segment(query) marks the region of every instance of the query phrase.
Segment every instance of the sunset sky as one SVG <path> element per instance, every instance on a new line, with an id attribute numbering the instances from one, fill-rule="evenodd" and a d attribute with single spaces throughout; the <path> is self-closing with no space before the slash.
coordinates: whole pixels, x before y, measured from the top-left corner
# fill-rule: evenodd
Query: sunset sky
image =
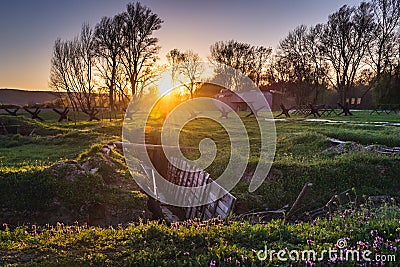
<path id="1" fill-rule="evenodd" d="M 311 25 L 327 21 L 327 16 L 345 4 L 354 5 L 362 1 L 326 0 L 317 0 L 243 1 L 232 0 L 214 1 L 209 0 L 197 1 L 173 0 L 142 0 L 141 2 L 158 14 L 164 22 L 161 30 L 156 33 L 161 45 L 160 59 L 164 62 L 166 53 L 174 47 L 183 50 L 190 49 L 197 52 L 205 61 L 209 53 L 209 46 L 216 41 L 233 39 L 255 45 L 261 45 L 274 48 L 278 45 L 279 41 L 287 35 L 288 31 L 301 24 Z M 14 88 L 36 90 L 47 90 L 51 56 L 53 44 L 56 38 L 69 39 L 78 34 L 83 22 L 89 22 L 92 27 L 104 16 L 112 16 L 125 10 L 128 0 L 25 0 L 1 0 L 0 5 L 0 88 Z"/>

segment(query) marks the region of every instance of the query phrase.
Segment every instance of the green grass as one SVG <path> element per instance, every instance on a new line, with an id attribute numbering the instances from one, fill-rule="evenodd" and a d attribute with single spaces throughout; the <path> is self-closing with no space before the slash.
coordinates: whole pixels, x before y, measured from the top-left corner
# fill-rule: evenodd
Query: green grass
<path id="1" fill-rule="evenodd" d="M 53 121 L 49 122 L 41 122 L 25 118 L 24 116 L 15 117 L 0 115 L 0 121 L 7 125 L 19 125 L 23 128 L 27 128 L 29 133 L 35 128 L 35 133 L 31 136 L 17 134 L 15 135 L 0 136 L 0 172 L 8 170 L 16 170 L 30 167 L 31 166 L 48 166 L 56 162 L 64 160 L 73 160 L 84 150 L 96 143 L 106 143 L 110 141 L 116 141 L 120 140 L 121 130 L 121 121 L 116 122 L 114 121 L 110 122 L 106 121 L 100 122 L 79 122 L 78 127 L 72 122 L 64 122 L 58 123 Z"/>
<path id="2" fill-rule="evenodd" d="M 249 138 L 251 151 L 246 172 L 240 183 L 234 188 L 233 193 L 238 199 L 240 210 L 253 210 L 276 209 L 288 204 L 292 204 L 301 190 L 304 184 L 310 182 L 314 185 L 306 202 L 305 210 L 323 206 L 332 196 L 348 189 L 355 188 L 359 194 L 400 196 L 400 181 L 398 177 L 400 170 L 400 155 L 392 156 L 382 155 L 366 150 L 353 150 L 350 144 L 348 151 L 340 155 L 323 151 L 335 145 L 327 139 L 334 138 L 344 141 L 351 141 L 363 146 L 372 145 L 380 145 L 392 147 L 400 146 L 400 127 L 394 125 L 388 126 L 379 126 L 372 124 L 361 124 L 357 121 L 385 121 L 400 122 L 400 115 L 392 114 L 370 115 L 368 111 L 355 111 L 353 116 L 331 116 L 326 118 L 333 120 L 353 121 L 355 123 L 327 123 L 319 121 L 306 121 L 300 116 L 284 121 L 276 121 L 277 143 L 276 153 L 271 173 L 259 189 L 252 193 L 247 192 L 252 172 L 259 162 L 259 148 L 260 144 L 259 131 L 256 121 L 252 118 L 245 118 L 246 112 L 240 113 L 246 127 L 248 134 L 236 138 Z M 214 179 L 220 176 L 228 165 L 231 151 L 229 137 L 224 128 L 219 124 L 208 119 L 197 119 L 189 122 L 184 126 L 180 134 L 180 145 L 197 148 L 201 140 L 205 138 L 210 138 L 215 141 L 217 152 L 216 157 L 212 164 L 206 169 Z M 187 150 L 183 153 L 190 159 L 196 159 L 200 157 L 199 150 Z M 160 120 L 154 120 L 149 123 L 153 130 L 153 135 L 159 135 Z"/>
<path id="3" fill-rule="evenodd" d="M 23 127 L 35 129 L 33 136 L 21 135 L 0 135 L 0 146 L 0 209 L 15 211 L 18 216 L 13 221 L 20 221 L 26 212 L 26 219 L 35 222 L 46 223 L 46 217 L 63 216 L 61 207 L 68 210 L 68 218 L 76 218 L 83 208 L 89 209 L 92 205 L 102 205 L 117 210 L 128 210 L 137 211 L 138 216 L 142 215 L 146 208 L 147 197 L 141 193 L 126 168 L 122 155 L 115 151 L 106 157 L 100 151 L 103 145 L 114 140 L 120 140 L 121 130 L 121 121 L 80 122 L 76 128 L 73 122 L 65 122 L 59 123 L 52 121 L 38 122 L 22 116 L 14 117 L 2 115 L 0 120 L 7 125 L 19 125 Z M 96 174 L 83 173 L 73 174 L 74 179 L 66 178 L 70 171 L 67 164 L 64 171 L 58 168 L 56 172 L 50 167 L 55 164 L 75 160 L 82 164 L 97 164 L 98 170 Z M 37 218 L 33 215 L 38 212 L 42 214 L 51 214 Z M 6 220 L 9 218 L 2 218 L 0 213 L 0 219 Z M 132 221 L 139 218 L 132 217 Z"/>
<path id="4" fill-rule="evenodd" d="M 364 126 L 348 124 L 328 124 L 317 122 L 276 122 L 278 136 L 288 133 L 304 132 L 319 133 L 323 135 L 345 141 L 353 141 L 364 145 L 377 144 L 394 147 L 395 146 L 400 146 L 400 127 L 392 126 L 380 126 L 368 125 Z"/>
<path id="5" fill-rule="evenodd" d="M 353 116 L 342 116 L 344 115 L 339 116 L 335 114 L 321 116 L 316 119 L 330 120 L 339 121 L 362 122 L 395 122 L 400 122 L 399 114 L 391 113 L 390 114 L 382 113 L 379 114 L 375 113 L 371 114 L 371 111 L 367 110 L 352 110 Z M 314 117 L 310 116 L 306 118 L 302 115 L 294 115 L 292 114 L 290 119 L 314 119 Z M 276 116 L 280 114 L 279 110 L 278 112 L 273 112 L 274 116 Z M 279 117 L 284 119 L 284 116 Z"/>
<path id="6" fill-rule="evenodd" d="M 329 124 L 322 122 L 311 122 L 303 121 L 298 118 L 276 122 L 277 138 L 277 149 L 272 171 L 264 184 L 253 195 L 247 192 L 248 180 L 259 159 L 259 130 L 253 118 L 243 118 L 249 135 L 251 152 L 245 177 L 233 191 L 238 197 L 239 204 L 251 209 L 277 208 L 286 204 L 292 204 L 305 182 L 314 182 L 313 199 L 310 207 L 321 205 L 333 194 L 354 187 L 362 194 L 389 194 L 395 196 L 399 195 L 398 189 L 399 157 L 379 155 L 364 151 L 354 151 L 341 155 L 321 152 L 333 145 L 327 139 L 327 136 L 346 141 L 352 141 L 362 145 L 376 144 L 390 146 L 400 146 L 400 127 L 350 124 Z M 0 136 L 0 141 L 3 145 L 0 149 L 0 172 L 4 173 L 35 169 L 40 169 L 58 161 L 80 158 L 91 146 L 98 144 L 97 150 L 107 142 L 121 139 L 122 120 L 94 122 L 80 122 L 75 126 L 74 122 L 61 122 L 47 121 L 42 123 L 19 117 L 0 116 L 1 120 L 10 123 L 25 125 L 36 128 L 41 133 L 30 137 L 18 135 L 10 136 Z M 218 123 L 203 119 L 197 119 L 186 124 L 180 135 L 180 144 L 184 146 L 197 147 L 202 139 L 209 138 L 215 140 L 218 149 L 216 160 L 206 169 L 214 177 L 218 177 L 227 166 L 231 152 L 229 138 L 225 130 Z M 394 114 L 369 115 L 369 111 L 357 112 L 352 116 L 331 116 L 330 119 L 339 120 L 395 121 L 400 115 Z M 195 159 L 200 156 L 199 150 L 190 150 L 185 152 L 188 158 Z M 157 132 L 160 121 L 149 122 L 154 132 Z"/>
<path id="7" fill-rule="evenodd" d="M 32 227 L 0 230 L 0 262 L 10 266 L 214 266 L 280 266 L 285 263 L 294 266 L 306 266 L 301 260 L 285 262 L 278 261 L 276 254 L 272 261 L 261 261 L 256 255 L 267 246 L 268 250 L 295 250 L 300 251 L 312 249 L 321 255 L 322 250 L 335 249 L 336 242 L 343 237 L 347 242 L 346 249 L 370 249 L 374 254 L 394 255 L 398 259 L 400 252 L 395 250 L 400 244 L 400 209 L 390 204 L 378 208 L 370 207 L 357 211 L 349 209 L 325 219 L 295 224 L 289 224 L 279 220 L 264 224 L 252 225 L 247 222 L 212 220 L 206 222 L 190 221 L 170 226 L 155 222 L 135 224 L 124 228 L 102 228 L 82 226 L 66 226 L 60 225 L 48 228 Z M 312 260 L 317 266 L 326 266 L 329 262 L 326 256 L 322 261 Z M 357 264 L 350 260 L 346 264 Z"/>
<path id="8" fill-rule="evenodd" d="M 46 208 L 51 201 L 56 195 L 56 179 L 50 176 L 43 170 L 37 170 L 35 171 L 29 171 L 14 173 L 9 173 L 4 177 L 0 177 L 0 208 L 6 208 L 20 211 L 27 210 L 42 210 Z"/>
<path id="9" fill-rule="evenodd" d="M 353 210 L 350 215 L 340 214 L 312 222 L 303 222 L 295 225 L 275 220 L 265 225 L 251 225 L 245 222 L 222 223 L 216 220 L 203 224 L 188 222 L 172 227 L 157 223 L 145 223 L 118 229 L 108 229 L 68 226 L 41 230 L 36 233 L 24 228 L 0 230 L 0 264 L 16 264 L 52 266 L 209 266 L 214 259 L 219 266 L 233 266 L 238 259 L 242 266 L 262 266 L 251 250 L 263 249 L 265 244 L 272 248 L 307 248 L 307 240 L 312 240 L 317 248 L 329 247 L 342 237 L 348 237 L 351 247 L 359 241 L 371 243 L 378 237 L 370 232 L 375 229 L 388 245 L 391 241 L 398 248 L 400 228 L 399 211 L 397 206 L 369 207 Z M 392 114 L 370 115 L 366 110 L 349 117 L 332 116 L 327 119 L 352 121 L 356 123 L 328 123 L 305 121 L 300 117 L 276 122 L 277 148 L 272 170 L 260 188 L 252 193 L 248 192 L 249 178 L 259 160 L 259 131 L 254 119 L 242 117 L 249 135 L 251 151 L 245 175 L 232 192 L 237 198 L 237 212 L 259 211 L 278 208 L 293 203 L 305 183 L 310 181 L 313 185 L 304 201 L 301 211 L 307 211 L 324 205 L 334 195 L 352 188 L 358 197 L 374 195 L 400 196 L 400 156 L 381 155 L 370 151 L 349 149 L 341 154 L 324 151 L 333 146 L 328 137 L 354 142 L 364 146 L 374 144 L 392 147 L 400 145 L 400 127 L 357 123 L 364 121 L 381 121 L 400 122 L 400 115 Z M 15 117 L 0 115 L 0 122 L 21 125 L 30 131 L 36 129 L 32 136 L 20 135 L 0 136 L 0 208 L 38 212 L 52 206 L 55 195 L 61 204 L 70 209 L 77 209 L 89 203 L 124 207 L 141 211 L 146 209 L 146 198 L 134 183 L 125 165 L 123 155 L 115 149 L 110 156 L 117 171 L 106 164 L 101 164 L 98 173 L 83 175 L 74 181 L 60 179 L 48 173 L 47 167 L 60 161 L 77 160 L 81 163 L 88 160 L 105 160 L 99 150 L 107 142 L 121 140 L 122 120 L 94 122 L 66 122 L 58 123 L 54 121 L 37 122 L 23 116 Z M 197 148 L 201 139 L 208 138 L 215 140 L 218 150 L 216 159 L 207 169 L 213 178 L 219 177 L 227 164 L 231 152 L 229 138 L 225 130 L 219 125 L 204 119 L 190 121 L 182 130 L 179 144 Z M 198 150 L 189 150 L 184 153 L 192 160 L 200 156 Z M 150 121 L 153 133 L 157 134 L 160 121 Z M 390 246 L 385 246 L 381 251 L 388 252 Z"/>
<path id="10" fill-rule="evenodd" d="M 332 116 L 332 119 L 335 120 L 353 121 L 360 122 L 395 122 L 399 123 L 400 121 L 399 114 L 392 113 L 388 114 L 384 113 L 378 113 L 380 114 L 375 113 L 371 114 L 371 111 L 361 111 L 355 110 L 357 111 L 352 111 L 353 115 L 354 116 Z M 329 118 L 331 116 L 329 116 L 325 118 Z"/>
<path id="11" fill-rule="evenodd" d="M 252 193 L 248 192 L 248 182 L 254 169 L 258 162 L 260 140 L 257 136 L 257 125 L 254 120 L 245 117 L 244 121 L 250 136 L 251 154 L 245 176 L 232 192 L 238 199 L 238 206 L 245 210 L 253 210 L 276 209 L 288 204 L 293 203 L 305 183 L 310 182 L 314 184 L 306 200 L 306 205 L 302 208 L 306 210 L 323 206 L 332 196 L 348 189 L 355 188 L 359 194 L 400 196 L 400 181 L 398 177 L 400 170 L 400 156 L 387 156 L 368 151 L 352 151 L 339 155 L 323 152 L 333 145 L 327 137 L 335 138 L 345 141 L 351 141 L 364 146 L 374 144 L 382 145 L 391 147 L 400 145 L 400 127 L 348 124 L 328 124 L 321 122 L 310 122 L 294 120 L 276 122 L 277 138 L 277 149 L 271 173 L 259 189 Z M 228 163 L 230 154 L 230 146 L 229 137 L 222 127 L 205 119 L 200 119 L 189 122 L 183 129 L 180 138 L 185 146 L 197 147 L 201 140 L 208 137 L 216 141 L 218 152 L 215 161 L 207 169 L 213 178 L 218 177 L 224 170 Z M 189 158 L 194 159 L 200 156 L 199 151 L 190 151 L 186 153 Z M 378 117 L 386 119 L 384 115 Z"/>

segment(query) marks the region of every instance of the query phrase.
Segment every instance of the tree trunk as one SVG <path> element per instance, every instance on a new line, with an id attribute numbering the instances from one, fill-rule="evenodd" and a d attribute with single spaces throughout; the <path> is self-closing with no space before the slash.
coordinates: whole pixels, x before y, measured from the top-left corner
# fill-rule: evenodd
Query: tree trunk
<path id="1" fill-rule="evenodd" d="M 132 96 L 133 98 L 136 94 L 136 81 L 134 77 L 131 77 L 130 81 L 131 85 Z"/>
<path id="2" fill-rule="evenodd" d="M 110 110 L 113 111 L 114 111 L 115 107 L 114 109 L 114 89 L 112 84 L 109 88 L 109 102 Z"/>
<path id="3" fill-rule="evenodd" d="M 340 89 L 338 90 L 339 96 L 339 103 L 342 105 L 346 104 L 345 103 L 345 96 L 344 89 Z"/>

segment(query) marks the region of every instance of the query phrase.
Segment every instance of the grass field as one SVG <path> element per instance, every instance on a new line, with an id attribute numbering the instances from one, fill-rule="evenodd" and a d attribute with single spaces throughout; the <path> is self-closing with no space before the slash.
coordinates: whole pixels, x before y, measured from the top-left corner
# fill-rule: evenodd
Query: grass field
<path id="1" fill-rule="evenodd" d="M 66 226 L 60 225 L 45 228 L 35 227 L 0 230 L 0 255 L 3 262 L 12 265 L 25 264 L 25 266 L 186 266 L 280 266 L 284 263 L 294 266 L 305 266 L 312 263 L 316 266 L 324 266 L 337 264 L 351 267 L 360 263 L 355 260 L 330 260 L 327 256 L 323 259 L 306 261 L 301 260 L 284 262 L 278 260 L 276 254 L 271 259 L 267 251 L 267 259 L 261 261 L 257 256 L 260 250 L 264 251 L 266 246 L 268 250 L 301 251 L 313 249 L 320 257 L 323 250 L 334 249 L 338 239 L 346 239 L 348 249 L 370 249 L 372 253 L 371 259 L 374 266 L 383 263 L 375 261 L 375 255 L 384 255 L 392 260 L 384 266 L 395 266 L 400 253 L 396 249 L 400 245 L 399 210 L 392 206 L 385 206 L 378 209 L 364 209 L 360 211 L 347 210 L 346 213 L 333 215 L 329 220 L 320 220 L 310 223 L 288 224 L 279 220 L 263 225 L 252 225 L 246 222 L 235 222 L 212 220 L 205 223 L 190 221 L 170 226 L 156 222 L 132 225 L 125 228 L 111 228 L 105 229 L 82 226 Z"/>
<path id="2" fill-rule="evenodd" d="M 321 220 L 293 224 L 278 220 L 264 225 L 252 225 L 248 223 L 209 222 L 190 226 L 186 223 L 172 227 L 156 223 L 143 223 L 125 228 L 113 229 L 70 226 L 61 226 L 37 230 L 21 228 L 11 229 L 4 227 L 0 231 L 0 264 L 52 265 L 137 266 L 212 266 L 214 260 L 217 266 L 264 266 L 254 255 L 254 250 L 263 249 L 265 244 L 274 248 L 305 249 L 310 239 L 317 248 L 333 246 L 337 239 L 348 237 L 350 246 L 357 246 L 357 241 L 366 242 L 372 246 L 378 237 L 383 239 L 379 252 L 388 252 L 399 245 L 400 209 L 393 203 L 358 208 L 353 202 L 363 203 L 370 196 L 384 196 L 395 199 L 400 197 L 400 155 L 384 155 L 366 147 L 371 146 L 400 147 L 400 127 L 394 123 L 400 122 L 400 115 L 392 114 L 370 115 L 368 111 L 355 111 L 353 116 L 346 117 L 334 116 L 321 118 L 343 122 L 310 121 L 300 117 L 276 121 L 277 141 L 276 155 L 270 174 L 260 188 L 252 193 L 248 192 L 248 179 L 258 162 L 259 132 L 254 119 L 242 117 L 250 136 L 251 153 L 245 175 L 232 192 L 238 199 L 235 211 L 236 215 L 246 212 L 280 208 L 287 204 L 292 205 L 305 183 L 311 182 L 313 186 L 303 202 L 300 212 L 306 212 L 322 206 L 333 196 L 347 190 L 353 192 L 349 205 L 339 202 L 340 211 Z M 51 114 L 42 114 L 49 121 L 37 122 L 23 116 L 15 117 L 0 115 L 0 121 L 7 125 L 18 125 L 30 132 L 35 129 L 33 136 L 19 135 L 0 135 L 0 211 L 14 210 L 23 215 L 28 209 L 30 213 L 47 214 L 56 196 L 64 208 L 78 209 L 85 205 L 120 206 L 145 212 L 147 197 L 140 192 L 127 170 L 121 152 L 114 151 L 105 159 L 99 151 L 104 143 L 121 140 L 122 119 L 106 119 L 99 122 L 56 122 Z M 180 139 L 182 145 L 196 147 L 202 139 L 208 137 L 215 140 L 218 150 L 216 161 L 206 169 L 215 178 L 221 173 L 229 160 L 230 148 L 229 138 L 222 127 L 205 119 L 199 119 L 189 122 L 183 129 Z M 57 163 L 73 161 L 79 164 L 101 159 L 104 165 L 96 174 L 85 174 L 73 181 L 59 179 L 48 172 L 49 167 Z M 351 142 L 340 146 L 331 142 L 328 137 Z M 190 158 L 199 157 L 199 151 L 186 154 Z M 156 134 L 159 121 L 155 121 L 152 126 Z M 342 216 L 345 209 L 352 210 L 350 215 Z M 392 122 L 385 126 L 375 122 Z M 117 172 L 110 172 L 111 165 Z M 376 230 L 378 234 L 372 234 L 371 230 Z M 0 217 L 6 223 L 6 217 Z"/>
<path id="3" fill-rule="evenodd" d="M 276 209 L 288 204 L 293 203 L 305 183 L 310 182 L 314 185 L 306 202 L 309 209 L 324 205 L 332 196 L 348 189 L 355 188 L 359 195 L 384 195 L 399 196 L 400 190 L 400 180 L 398 179 L 400 172 L 399 156 L 387 156 L 361 148 L 362 146 L 375 145 L 382 145 L 390 147 L 400 146 L 400 126 L 378 126 L 371 124 L 361 125 L 357 123 L 332 123 L 305 121 L 300 117 L 295 117 L 285 121 L 276 121 L 277 139 L 277 146 L 275 158 L 271 172 L 267 179 L 259 189 L 251 194 L 247 192 L 248 183 L 245 176 L 239 185 L 234 189 L 233 194 L 238 196 L 238 205 L 245 210 Z M 229 159 L 229 139 L 225 131 L 216 123 L 207 122 L 199 120 L 191 121 L 183 130 L 181 139 L 188 146 L 197 146 L 200 140 L 209 136 L 216 140 L 219 153 L 214 163 L 207 169 L 213 177 L 218 177 L 224 169 Z M 256 133 L 249 136 L 252 150 L 247 173 L 251 174 L 258 162 L 258 149 L 260 140 L 257 136 L 257 126 L 253 119 L 244 118 L 248 132 Z M 399 118 L 397 114 L 369 116 L 369 112 L 356 112 L 353 117 L 336 117 L 328 119 L 352 121 L 358 122 L 360 118 L 368 117 L 368 122 L 379 121 L 394 121 Z M 352 141 L 355 145 L 347 145 L 339 154 L 328 149 L 335 146 L 327 138 L 335 138 L 344 141 Z M 189 156 L 195 158 L 199 156 L 198 151 Z M 210 127 L 204 128 L 204 123 Z"/>

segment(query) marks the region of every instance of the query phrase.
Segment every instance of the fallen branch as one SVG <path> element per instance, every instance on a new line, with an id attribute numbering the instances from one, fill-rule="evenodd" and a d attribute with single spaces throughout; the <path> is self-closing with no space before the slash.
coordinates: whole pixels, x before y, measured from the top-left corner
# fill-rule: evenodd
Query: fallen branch
<path id="1" fill-rule="evenodd" d="M 304 198 L 309 190 L 313 184 L 311 183 L 306 183 L 303 187 L 302 191 L 301 191 L 296 200 L 289 211 L 286 215 L 286 219 L 288 219 L 293 216 L 293 215 L 299 208 Z"/>

